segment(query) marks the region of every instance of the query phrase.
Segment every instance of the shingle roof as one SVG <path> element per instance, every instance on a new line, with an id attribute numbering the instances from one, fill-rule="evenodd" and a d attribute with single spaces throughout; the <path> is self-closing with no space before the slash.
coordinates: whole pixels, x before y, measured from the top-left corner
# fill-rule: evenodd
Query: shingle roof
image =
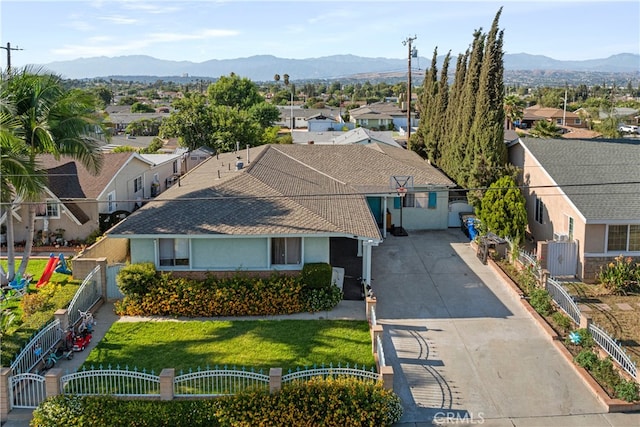
<path id="1" fill-rule="evenodd" d="M 37 160 L 41 168 L 47 171 L 48 177 L 48 188 L 59 198 L 76 199 L 94 199 L 98 197 L 118 171 L 127 161 L 133 154 L 129 152 L 121 153 L 103 153 L 103 160 L 102 167 L 98 175 L 93 175 L 78 161 L 62 157 L 58 161 L 52 155 L 42 155 L 38 156 Z"/>
<path id="2" fill-rule="evenodd" d="M 523 138 L 521 143 L 526 147 L 584 216 L 588 222 L 593 223 L 612 221 L 637 221 L 640 217 L 640 144 L 621 140 L 549 140 Z"/>
<path id="3" fill-rule="evenodd" d="M 167 234 L 184 235 L 217 234 L 240 235 L 295 235 L 314 234 L 359 236 L 380 239 L 380 232 L 361 189 L 372 185 L 380 191 L 389 192 L 389 173 L 408 175 L 414 171 L 422 179 L 437 178 L 437 184 L 454 184 L 422 160 L 419 164 L 425 171 L 418 170 L 416 158 L 406 155 L 406 164 L 399 160 L 401 148 L 390 148 L 397 151 L 393 156 L 380 149 L 367 146 L 324 146 L 271 145 L 252 148 L 242 170 L 235 171 L 236 153 L 227 153 L 208 159 L 180 179 L 179 185 L 175 185 L 131 215 L 112 230 L 109 234 L 126 236 Z"/>

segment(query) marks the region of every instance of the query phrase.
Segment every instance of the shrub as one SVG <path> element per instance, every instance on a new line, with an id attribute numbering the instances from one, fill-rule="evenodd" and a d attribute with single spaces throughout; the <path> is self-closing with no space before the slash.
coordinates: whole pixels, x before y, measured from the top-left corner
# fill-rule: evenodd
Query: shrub
<path id="1" fill-rule="evenodd" d="M 121 269 L 117 276 L 117 283 L 122 293 L 126 296 L 134 298 L 138 298 L 148 293 L 149 291 L 158 280 L 157 274 L 153 263 L 138 263 L 128 265 Z"/>
<path id="2" fill-rule="evenodd" d="M 47 296 L 39 292 L 35 293 L 31 293 L 25 294 L 22 298 L 20 303 L 22 310 L 22 315 L 23 321 L 27 319 L 34 314 L 44 309 L 46 305 L 48 300 Z"/>
<path id="3" fill-rule="evenodd" d="M 312 312 L 329 311 L 333 309 L 343 298 L 343 293 L 337 286 L 333 285 L 325 289 L 305 289 L 303 292 L 303 296 L 306 303 L 306 311 Z"/>
<path id="4" fill-rule="evenodd" d="M 54 427 L 90 425 L 129 426 L 171 426 L 175 427 L 273 425 L 376 426 L 389 426 L 399 421 L 403 411 L 399 398 L 392 391 L 384 389 L 380 383 L 365 382 L 352 378 L 339 377 L 326 379 L 315 378 L 307 382 L 296 382 L 285 386 L 278 392 L 273 394 L 260 390 L 248 390 L 235 395 L 212 399 L 160 401 L 119 399 L 109 396 L 57 396 L 47 399 L 34 410 L 31 425 L 35 427 L 43 426 Z"/>
<path id="5" fill-rule="evenodd" d="M 597 355 L 589 349 L 583 349 L 576 357 L 575 355 L 574 361 L 580 366 L 588 370 L 588 371 L 592 371 L 594 367 L 598 364 L 599 360 Z"/>
<path id="6" fill-rule="evenodd" d="M 302 282 L 306 288 L 315 289 L 329 288 L 332 284 L 331 282 L 332 276 L 332 267 L 327 263 L 305 263 L 301 273 L 301 278 Z"/>
<path id="7" fill-rule="evenodd" d="M 592 335 L 591 334 L 586 328 L 582 328 L 575 331 L 580 337 L 580 344 L 583 348 L 590 349 L 594 347 L 595 346 L 595 342 Z"/>
<path id="8" fill-rule="evenodd" d="M 625 295 L 629 292 L 638 289 L 640 278 L 640 263 L 635 263 L 631 257 L 625 258 L 621 255 L 615 258 L 615 262 L 611 262 L 606 266 L 601 266 L 599 274 L 597 276 L 598 281 L 604 285 L 608 289 L 614 293 L 620 295 Z"/>
<path id="9" fill-rule="evenodd" d="M 638 383 L 632 380 L 621 380 L 615 387 L 615 392 L 617 397 L 628 402 L 632 402 L 640 400 L 640 391 Z"/>
<path id="10" fill-rule="evenodd" d="M 537 288 L 530 291 L 530 302 L 532 307 L 540 314 L 544 316 L 548 316 L 553 310 L 551 302 L 551 297 L 547 291 L 543 289 Z"/>
<path id="11" fill-rule="evenodd" d="M 562 331 L 566 333 L 567 332 L 572 328 L 573 324 L 572 320 L 567 316 L 561 312 L 559 311 L 555 311 L 552 315 L 552 319 L 555 323 Z"/>

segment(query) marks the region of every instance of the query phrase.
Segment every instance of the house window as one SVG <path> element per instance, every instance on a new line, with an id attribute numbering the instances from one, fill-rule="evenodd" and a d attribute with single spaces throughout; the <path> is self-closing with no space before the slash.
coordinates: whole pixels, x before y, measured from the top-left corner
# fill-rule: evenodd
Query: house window
<path id="1" fill-rule="evenodd" d="M 640 251 L 640 225 L 630 225 L 629 230 L 629 251 Z"/>
<path id="2" fill-rule="evenodd" d="M 110 213 L 114 212 L 116 208 L 115 193 L 116 192 L 109 192 L 107 196 L 107 207 L 108 213 Z"/>
<path id="3" fill-rule="evenodd" d="M 561 125 L 563 124 L 563 120 L 561 118 L 557 118 L 559 119 L 556 119 L 556 124 Z"/>
<path id="4" fill-rule="evenodd" d="M 43 217 L 54 218 L 59 218 L 59 204 L 54 200 L 49 199 L 44 203 L 38 205 L 36 212 L 36 217 L 45 218 Z"/>
<path id="5" fill-rule="evenodd" d="M 189 243 L 188 239 L 179 238 L 177 239 L 159 239 L 159 266 L 189 266 Z"/>
<path id="6" fill-rule="evenodd" d="M 176 174 L 178 173 L 178 164 L 177 160 L 173 162 L 173 173 Z"/>
<path id="7" fill-rule="evenodd" d="M 574 227 L 574 221 L 573 217 L 569 217 L 568 220 L 568 236 L 570 241 L 573 241 Z"/>
<path id="8" fill-rule="evenodd" d="M 271 238 L 271 263 L 274 265 L 294 265 L 301 264 L 301 256 L 302 238 Z"/>
<path id="9" fill-rule="evenodd" d="M 580 125 L 582 123 L 580 118 L 576 118 L 575 120 L 574 118 L 574 122 L 576 125 Z"/>
<path id="10" fill-rule="evenodd" d="M 535 221 L 541 224 L 543 223 L 544 211 L 544 205 L 540 198 L 536 198 L 535 203 L 535 208 L 534 217 Z"/>
<path id="11" fill-rule="evenodd" d="M 139 192 L 142 188 L 142 176 L 138 176 L 138 177 L 134 179 L 134 193 L 135 193 Z"/>
<path id="12" fill-rule="evenodd" d="M 411 208 L 416 207 L 415 193 L 406 193 L 404 197 L 402 199 L 403 207 Z"/>

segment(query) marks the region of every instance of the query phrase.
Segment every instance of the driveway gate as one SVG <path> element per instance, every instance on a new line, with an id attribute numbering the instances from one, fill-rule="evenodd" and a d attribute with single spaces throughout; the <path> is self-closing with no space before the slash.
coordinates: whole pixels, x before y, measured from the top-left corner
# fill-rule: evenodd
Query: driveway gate
<path id="1" fill-rule="evenodd" d="M 106 269 L 107 295 L 107 301 L 111 301 L 124 298 L 124 296 L 121 292 L 117 285 L 116 278 L 118 273 L 126 264 L 114 264 L 112 265 L 108 265 Z"/>

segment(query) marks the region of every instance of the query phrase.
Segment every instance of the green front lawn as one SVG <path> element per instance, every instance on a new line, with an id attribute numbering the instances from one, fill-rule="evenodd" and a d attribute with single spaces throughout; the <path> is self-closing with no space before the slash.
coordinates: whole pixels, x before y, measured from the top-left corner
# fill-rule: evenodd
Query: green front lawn
<path id="1" fill-rule="evenodd" d="M 284 372 L 299 367 L 334 364 L 365 365 L 369 370 L 374 364 L 368 325 L 366 321 L 320 320 L 261 320 L 257 321 L 210 321 L 116 322 L 88 357 L 84 365 L 87 369 L 102 366 L 138 368 L 158 373 L 164 368 L 175 368 L 177 372 L 226 366 L 230 367 L 263 369 L 267 372 L 270 367 L 282 367 Z"/>

